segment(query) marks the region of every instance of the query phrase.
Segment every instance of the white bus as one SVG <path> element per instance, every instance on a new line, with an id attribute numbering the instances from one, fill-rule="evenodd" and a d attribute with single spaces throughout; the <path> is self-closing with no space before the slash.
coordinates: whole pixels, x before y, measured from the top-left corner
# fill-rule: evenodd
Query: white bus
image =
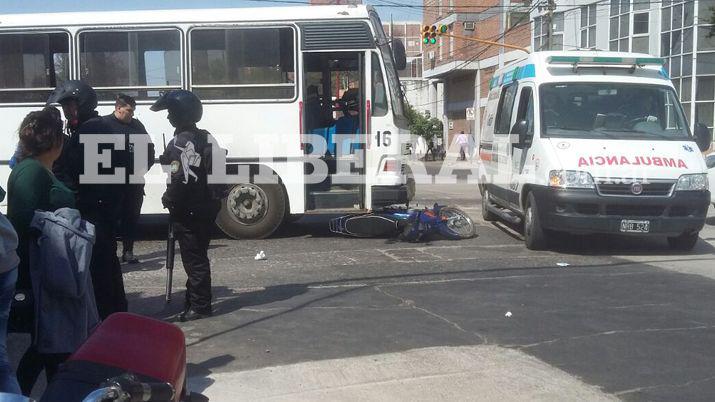
<path id="1" fill-rule="evenodd" d="M 387 39 L 376 11 L 368 6 L 308 6 L 304 7 L 92 12 L 0 15 L 0 116 L 5 132 L 0 145 L 0 182 L 5 188 L 10 170 L 8 164 L 16 145 L 16 128 L 27 113 L 42 107 L 51 90 L 65 79 L 81 79 L 96 88 L 101 116 L 112 113 L 116 94 L 123 93 L 137 98 L 136 117 L 148 128 L 159 155 L 164 136 L 168 142 L 173 133 L 164 113 L 152 113 L 148 108 L 163 91 L 181 88 L 191 90 L 202 99 L 205 111 L 199 126 L 210 131 L 227 151 L 228 174 L 238 170 L 238 165 L 249 165 L 252 173 L 264 168 L 277 174 L 278 184 L 242 183 L 233 186 L 216 221 L 223 231 L 235 238 L 261 238 L 269 235 L 285 220 L 308 213 L 331 211 L 363 211 L 408 200 L 408 187 L 402 170 L 400 135 L 408 134 L 397 70 L 405 67 L 404 45 Z M 358 98 L 358 139 L 365 145 L 352 147 L 348 156 L 359 179 L 351 184 L 336 184 L 330 179 L 312 184 L 305 181 L 306 160 L 313 157 L 303 142 L 304 133 L 328 134 L 340 114 L 333 107 L 347 93 Z M 162 168 L 156 164 L 147 175 L 148 179 L 143 214 L 165 213 L 159 199 L 165 188 Z M 331 175 L 335 172 L 336 146 L 318 158 L 327 163 Z"/>

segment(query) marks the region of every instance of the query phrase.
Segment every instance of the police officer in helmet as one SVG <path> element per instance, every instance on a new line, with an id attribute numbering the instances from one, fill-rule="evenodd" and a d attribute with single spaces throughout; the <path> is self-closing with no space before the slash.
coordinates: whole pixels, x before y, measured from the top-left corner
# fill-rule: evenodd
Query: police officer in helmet
<path id="1" fill-rule="evenodd" d="M 90 268 L 97 307 L 101 320 L 116 312 L 127 311 L 128 307 L 120 264 L 117 257 L 116 234 L 116 222 L 118 218 L 122 201 L 124 185 L 108 181 L 104 183 L 88 184 L 79 182 L 79 176 L 85 172 L 85 153 L 98 154 L 107 149 L 111 151 L 111 167 L 97 166 L 99 174 L 112 175 L 116 168 L 127 168 L 129 155 L 126 150 L 115 150 L 111 144 L 100 144 L 99 149 L 89 150 L 82 143 L 79 137 L 115 133 L 96 112 L 97 96 L 93 88 L 84 82 L 76 80 L 62 82 L 48 97 L 47 105 L 60 103 L 67 120 L 67 130 L 69 135 L 60 157 L 53 167 L 56 175 L 72 189 L 77 191 L 77 207 L 84 219 L 92 223 L 95 228 L 95 242 L 93 247 Z"/>
<path id="2" fill-rule="evenodd" d="M 170 165 L 170 182 L 162 198 L 163 205 L 169 209 L 175 235 L 179 243 L 182 261 L 187 274 L 187 288 L 184 312 L 179 317 L 181 321 L 188 321 L 212 316 L 212 299 L 210 265 L 207 253 L 210 240 L 210 233 L 220 206 L 220 189 L 208 184 L 207 176 L 211 173 L 212 144 L 218 145 L 209 132 L 197 128 L 196 123 L 200 121 L 202 116 L 202 104 L 198 97 L 188 90 L 172 90 L 161 96 L 150 109 L 154 111 L 168 110 L 168 120 L 175 129 L 174 138 L 169 142 L 160 158 L 161 165 Z"/>
<path id="3" fill-rule="evenodd" d="M 53 166 L 53 174 L 71 189 L 77 190 L 80 159 L 79 144 L 77 132 L 80 126 L 91 119 L 99 116 L 95 109 L 98 103 L 96 93 L 92 87 L 82 81 L 76 80 L 67 80 L 58 85 L 50 95 L 47 101 L 47 105 L 60 104 L 67 122 L 66 126 L 68 137 L 65 142 L 62 153 Z"/>

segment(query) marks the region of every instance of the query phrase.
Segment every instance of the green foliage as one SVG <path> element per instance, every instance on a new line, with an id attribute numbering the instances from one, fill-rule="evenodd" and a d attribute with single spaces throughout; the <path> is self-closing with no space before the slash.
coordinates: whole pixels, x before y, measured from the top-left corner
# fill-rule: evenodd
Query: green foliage
<path id="1" fill-rule="evenodd" d="M 410 130 L 413 135 L 417 135 L 425 138 L 426 141 L 433 139 L 436 135 L 440 135 L 443 131 L 443 124 L 439 119 L 432 117 L 433 118 L 428 118 L 418 112 L 411 106 L 407 105 L 406 112 L 406 116 L 409 122 Z"/>

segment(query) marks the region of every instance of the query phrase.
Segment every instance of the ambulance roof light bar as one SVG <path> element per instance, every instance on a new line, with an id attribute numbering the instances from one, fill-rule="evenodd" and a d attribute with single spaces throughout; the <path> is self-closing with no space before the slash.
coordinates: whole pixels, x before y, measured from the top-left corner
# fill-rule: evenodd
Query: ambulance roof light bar
<path id="1" fill-rule="evenodd" d="M 571 65 L 575 71 L 580 67 L 619 67 L 628 68 L 634 71 L 636 67 L 643 67 L 648 65 L 659 66 L 663 66 L 664 62 L 663 58 L 649 57 L 639 57 L 635 58 L 623 57 L 610 57 L 604 56 L 592 57 L 570 56 L 550 56 L 546 59 L 548 64 L 564 64 Z"/>

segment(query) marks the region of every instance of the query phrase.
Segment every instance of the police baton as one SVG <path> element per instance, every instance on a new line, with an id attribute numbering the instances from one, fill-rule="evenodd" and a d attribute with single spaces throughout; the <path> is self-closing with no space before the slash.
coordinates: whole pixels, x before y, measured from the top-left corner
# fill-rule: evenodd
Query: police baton
<path id="1" fill-rule="evenodd" d="M 175 238 L 172 218 L 170 214 L 169 221 L 167 241 L 166 248 L 167 246 L 166 255 L 166 268 L 167 272 L 166 279 L 166 302 L 167 304 L 171 302 L 172 292 L 173 271 L 174 267 L 175 251 Z"/>
<path id="2" fill-rule="evenodd" d="M 167 273 L 166 280 L 165 299 L 167 304 L 171 303 L 174 261 L 175 257 L 175 238 L 173 225 L 173 221 L 170 214 L 169 214 L 166 250 L 166 267 Z M 164 147 L 164 151 L 166 151 L 166 142 L 164 134 L 162 132 L 162 140 Z"/>

